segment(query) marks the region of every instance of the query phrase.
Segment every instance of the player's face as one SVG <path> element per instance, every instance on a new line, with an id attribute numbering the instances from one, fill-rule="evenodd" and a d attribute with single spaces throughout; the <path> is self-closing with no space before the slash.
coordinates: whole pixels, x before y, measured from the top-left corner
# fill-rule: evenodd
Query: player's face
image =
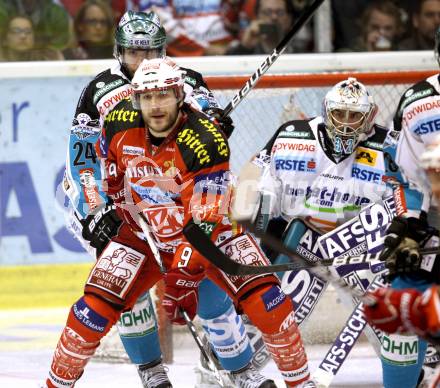
<path id="1" fill-rule="evenodd" d="M 172 129 L 177 120 L 180 111 L 179 102 L 174 89 L 166 89 L 164 90 L 147 92 L 140 95 L 140 105 L 144 121 L 147 127 L 149 128 L 153 135 L 160 137 L 166 136 Z"/>
<path id="2" fill-rule="evenodd" d="M 331 112 L 333 122 L 337 128 L 340 125 L 348 126 L 355 131 L 361 126 L 363 122 L 364 114 L 360 112 L 338 109 L 336 109 Z"/>
<path id="3" fill-rule="evenodd" d="M 122 56 L 122 61 L 130 73 L 132 77 L 140 64 L 144 59 L 148 59 L 148 60 L 160 57 L 161 55 L 161 50 L 157 49 L 146 50 L 140 49 L 124 49 Z"/>

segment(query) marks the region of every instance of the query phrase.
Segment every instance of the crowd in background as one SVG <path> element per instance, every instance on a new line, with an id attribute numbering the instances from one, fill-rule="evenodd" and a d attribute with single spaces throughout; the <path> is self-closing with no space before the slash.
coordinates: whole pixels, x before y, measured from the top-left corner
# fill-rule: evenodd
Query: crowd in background
<path id="1" fill-rule="evenodd" d="M 13 61 L 79 59 L 98 59 L 111 58 L 113 54 L 113 33 L 119 19 L 126 9 L 141 11 L 153 10 L 158 13 L 167 33 L 167 54 L 174 56 L 269 54 L 286 33 L 310 1 L 303 0 L 114 0 L 0 0 L 0 61 Z M 331 22 L 328 29 L 334 51 L 432 50 L 434 46 L 433 38 L 435 30 L 440 24 L 440 0 L 331 0 Z M 287 49 L 287 53 L 308 53 L 318 51 L 316 39 L 321 39 L 313 33 L 313 18 L 293 39 Z"/>

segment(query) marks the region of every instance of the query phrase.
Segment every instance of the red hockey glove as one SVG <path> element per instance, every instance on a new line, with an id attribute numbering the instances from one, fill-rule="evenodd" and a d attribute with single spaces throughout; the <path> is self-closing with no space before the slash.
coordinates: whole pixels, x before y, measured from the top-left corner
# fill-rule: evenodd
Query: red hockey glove
<path id="1" fill-rule="evenodd" d="M 184 325 L 185 321 L 180 313 L 180 309 L 186 311 L 191 320 L 193 319 L 197 312 L 198 300 L 198 288 L 199 284 L 204 277 L 204 273 L 202 272 L 192 275 L 187 272 L 183 269 L 173 269 L 165 274 L 165 295 L 163 299 L 162 304 L 168 317 L 172 323 Z"/>
<path id="2" fill-rule="evenodd" d="M 418 291 L 414 289 L 405 289 L 399 290 L 388 288 L 382 288 L 366 295 L 370 296 L 377 304 L 370 306 L 364 306 L 364 310 L 366 318 L 374 326 L 389 333 L 401 333 L 412 332 L 416 334 L 423 335 L 427 333 L 436 334 L 440 329 L 440 300 L 437 286 L 433 286 L 422 294 Z"/>

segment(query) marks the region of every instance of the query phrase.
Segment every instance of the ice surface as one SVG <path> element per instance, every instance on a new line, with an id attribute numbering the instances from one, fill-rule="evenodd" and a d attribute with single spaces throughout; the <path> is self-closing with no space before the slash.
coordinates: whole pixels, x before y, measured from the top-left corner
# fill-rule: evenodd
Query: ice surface
<path id="1" fill-rule="evenodd" d="M 0 388 L 38 388 L 38 383 L 44 381 L 49 367 L 54 348 L 67 316 L 67 309 L 49 309 L 45 310 L 7 311 L 0 312 Z M 332 386 L 340 388 L 357 387 L 374 388 L 381 387 L 381 375 L 380 362 L 371 347 L 366 343 L 360 343 L 355 348 L 347 361 L 341 368 Z M 75 386 L 77 388 L 92 388 L 141 387 L 139 378 L 134 366 L 129 364 L 113 364 L 92 361 L 88 365 L 83 376 Z M 184 388 L 195 387 L 196 377 L 193 370 L 199 357 L 195 343 L 188 334 L 175 339 L 174 354 L 174 363 L 169 366 L 169 376 L 175 388 Z M 307 346 L 311 370 L 315 369 L 328 349 L 326 345 Z M 273 378 L 279 387 L 285 387 L 275 366 L 271 361 L 264 370 L 264 374 Z"/>

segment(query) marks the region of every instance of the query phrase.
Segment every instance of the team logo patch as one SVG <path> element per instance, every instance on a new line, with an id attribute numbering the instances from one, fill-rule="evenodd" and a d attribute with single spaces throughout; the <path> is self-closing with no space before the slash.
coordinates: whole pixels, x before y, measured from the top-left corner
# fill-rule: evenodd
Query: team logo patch
<path id="1" fill-rule="evenodd" d="M 87 281 L 87 284 L 101 289 L 122 299 L 126 296 L 143 263 L 145 256 L 142 254 L 126 246 L 117 243 L 111 242 L 105 249 L 95 265 Z"/>
<path id="2" fill-rule="evenodd" d="M 81 113 L 73 120 L 71 132 L 77 136 L 77 138 L 82 140 L 99 134 L 100 132 L 100 128 L 99 119 L 92 120 L 88 114 L 84 113 Z"/>
<path id="3" fill-rule="evenodd" d="M 175 235 L 181 232 L 183 225 L 183 206 L 160 206 L 146 209 L 144 213 L 152 227 L 154 233 L 159 237 L 170 237 Z"/>
<path id="4" fill-rule="evenodd" d="M 226 241 L 218 247 L 223 251 L 223 252 L 233 260 L 243 264 L 256 265 L 267 265 L 269 262 L 254 240 L 250 236 L 245 234 L 246 235 L 240 235 L 232 239 Z M 236 276 L 224 274 L 224 279 L 232 291 L 236 293 L 250 282 L 259 277 L 268 276 L 264 274 L 260 275 Z"/>

